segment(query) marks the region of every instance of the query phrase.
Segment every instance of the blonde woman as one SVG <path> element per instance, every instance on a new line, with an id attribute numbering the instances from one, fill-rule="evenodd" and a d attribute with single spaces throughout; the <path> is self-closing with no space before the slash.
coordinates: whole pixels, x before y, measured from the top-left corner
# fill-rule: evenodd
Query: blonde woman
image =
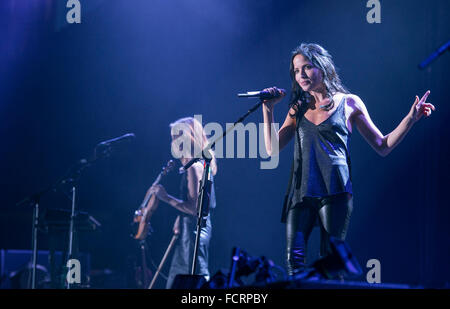
<path id="1" fill-rule="evenodd" d="M 150 190 L 158 199 L 175 208 L 180 212 L 179 226 L 173 227 L 180 230 L 180 236 L 174 252 L 169 272 L 166 288 L 171 288 L 174 279 L 177 274 L 189 274 L 191 271 L 191 266 L 195 242 L 195 238 L 197 219 L 197 201 L 199 194 L 199 182 L 202 178 L 204 166 L 204 160 L 202 159 L 195 163 L 182 174 L 179 198 L 173 196 L 168 193 L 162 185 L 157 185 L 150 188 Z M 201 124 L 197 119 L 190 117 L 185 117 L 177 120 L 170 124 L 172 140 L 172 154 L 184 165 L 201 151 L 207 144 L 207 138 Z M 203 275 L 207 281 L 210 275 L 208 267 L 208 251 L 212 228 L 210 216 L 209 214 L 201 230 L 196 271 L 196 274 Z M 213 150 L 210 151 L 211 156 L 210 171 L 212 183 L 211 191 L 209 197 L 209 207 L 210 211 L 216 207 L 213 176 L 217 173 L 217 165 Z"/>

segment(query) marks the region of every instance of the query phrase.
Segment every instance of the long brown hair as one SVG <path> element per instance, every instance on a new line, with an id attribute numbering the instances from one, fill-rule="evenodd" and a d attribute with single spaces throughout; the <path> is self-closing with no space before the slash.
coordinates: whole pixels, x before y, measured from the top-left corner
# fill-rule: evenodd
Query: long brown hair
<path id="1" fill-rule="evenodd" d="M 320 69 L 323 75 L 323 82 L 326 88 L 327 96 L 331 102 L 322 108 L 326 110 L 330 110 L 334 107 L 333 95 L 337 92 L 350 93 L 342 83 L 337 72 L 331 55 L 320 45 L 312 43 L 303 43 L 293 50 L 290 63 L 290 74 L 292 81 L 291 96 L 289 106 L 294 108 L 297 112 L 299 101 L 307 103 L 311 99 L 311 95 L 307 92 L 303 91 L 296 81 L 293 63 L 294 57 L 300 54 L 309 60 L 316 68 Z"/>

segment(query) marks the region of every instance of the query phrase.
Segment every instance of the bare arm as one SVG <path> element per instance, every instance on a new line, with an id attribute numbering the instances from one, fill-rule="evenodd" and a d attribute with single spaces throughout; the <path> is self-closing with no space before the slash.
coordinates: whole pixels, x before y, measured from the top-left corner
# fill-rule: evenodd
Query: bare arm
<path id="1" fill-rule="evenodd" d="M 289 112 L 292 116 L 296 112 L 291 108 L 289 111 L 281 128 L 276 133 L 273 127 L 273 109 L 270 109 L 263 105 L 264 131 L 264 139 L 267 153 L 271 156 L 278 154 L 272 150 L 272 143 L 279 143 L 278 152 L 285 147 L 295 134 L 296 123 L 296 119 L 290 117 Z"/>
<path id="2" fill-rule="evenodd" d="M 264 138 L 266 150 L 268 155 L 277 155 L 276 150 L 272 149 L 272 145 L 278 145 L 278 151 L 284 148 L 294 135 L 296 126 L 296 121 L 295 117 L 292 117 L 288 114 L 295 115 L 295 111 L 292 107 L 289 111 L 281 128 L 276 132 L 273 126 L 274 121 L 273 116 L 273 111 L 274 105 L 280 101 L 284 97 L 283 93 L 280 98 L 275 99 L 271 100 L 265 100 L 263 106 L 264 134 Z M 272 92 L 278 91 L 276 88 L 268 88 L 264 90 Z"/>
<path id="3" fill-rule="evenodd" d="M 188 191 L 186 200 L 182 200 L 168 194 L 162 186 L 158 185 L 153 189 L 158 198 L 168 204 L 180 211 L 187 214 L 195 216 L 197 215 L 197 203 L 199 187 L 199 182 L 202 176 L 203 167 L 202 167 L 201 163 L 196 162 L 192 167 L 187 170 L 187 185 Z"/>
<path id="4" fill-rule="evenodd" d="M 348 97 L 347 102 L 353 110 L 351 120 L 356 126 L 358 130 L 368 143 L 376 152 L 382 156 L 388 155 L 403 139 L 414 124 L 417 121 L 424 115 L 429 116 L 431 113 L 431 109 L 435 109 L 433 105 L 425 102 L 429 92 L 427 92 L 419 102 L 417 95 L 415 101 L 412 106 L 410 111 L 393 131 L 386 135 L 382 134 L 372 121 L 366 107 L 360 98 L 354 94 Z"/>

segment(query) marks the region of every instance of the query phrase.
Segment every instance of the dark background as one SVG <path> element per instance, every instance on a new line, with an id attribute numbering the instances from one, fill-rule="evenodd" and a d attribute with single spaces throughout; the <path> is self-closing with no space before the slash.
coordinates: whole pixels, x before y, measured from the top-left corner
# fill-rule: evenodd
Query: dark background
<path id="1" fill-rule="evenodd" d="M 438 108 L 429 119 L 423 119 L 414 126 L 400 145 L 386 158 L 378 156 L 355 130 L 351 147 L 354 206 L 347 242 L 363 268 L 365 281 L 366 262 L 373 257 L 381 261 L 381 282 L 442 287 L 447 283 L 450 274 L 448 178 L 449 132 L 444 120 L 449 116 L 448 97 L 450 54 L 444 54 L 423 71 L 416 65 L 450 38 L 450 1 L 381 1 L 381 24 L 368 24 L 366 1 L 356 0 L 336 1 L 210 0 L 138 0 L 82 1 L 82 24 L 67 24 L 65 1 L 5 1 L 0 3 L 0 169 L 1 181 L 0 249 L 31 249 L 31 210 L 28 205 L 14 206 L 23 198 L 48 187 L 63 175 L 79 159 L 89 157 L 98 142 L 132 132 L 137 138 L 84 172 L 79 182 L 77 208 L 88 212 L 102 224 L 102 230 L 81 236 L 80 250 L 91 254 L 91 268 L 95 270 L 111 269 L 120 278 L 125 278 L 130 258 L 136 257 L 136 244 L 129 236 L 129 224 L 146 191 L 171 156 L 169 123 L 181 117 L 202 114 L 204 123 L 217 122 L 223 126 L 236 120 L 255 102 L 237 99 L 236 93 L 273 86 L 290 89 L 289 66 L 290 52 L 303 41 L 322 44 L 332 55 L 344 84 L 364 101 L 374 122 L 385 135 L 392 131 L 409 111 L 416 95 L 421 96 L 430 88 L 429 101 Z M 260 170 L 260 159 L 219 159 L 216 186 L 218 205 L 213 215 L 214 230 L 210 250 L 210 269 L 212 274 L 229 266 L 232 246 L 239 246 L 254 256 L 265 255 L 284 268 L 285 226 L 280 223 L 281 205 L 288 178 L 293 149 L 292 141 L 281 154 L 278 169 Z M 169 242 L 176 210 L 162 204 L 151 222 L 155 231 L 149 239 L 152 261 L 159 262 Z M 71 208 L 63 189 L 42 196 L 41 208 Z M 171 173 L 162 182 L 170 194 L 178 195 L 178 173 Z M 309 262 L 317 259 L 318 237 L 316 231 L 310 241 Z M 288 108 L 286 99 L 276 107 L 275 120 L 282 123 Z M 40 233 L 38 249 L 48 249 L 48 236 Z M 261 111 L 247 117 L 246 122 L 262 122 Z M 130 287 L 129 281 L 118 279 L 110 287 Z"/>

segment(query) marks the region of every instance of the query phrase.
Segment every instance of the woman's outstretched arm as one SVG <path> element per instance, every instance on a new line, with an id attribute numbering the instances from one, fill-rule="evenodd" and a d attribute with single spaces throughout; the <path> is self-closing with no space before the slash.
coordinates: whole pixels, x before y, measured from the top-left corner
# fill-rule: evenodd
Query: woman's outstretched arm
<path id="1" fill-rule="evenodd" d="M 435 109 L 434 105 L 426 102 L 426 100 L 430 92 L 428 90 L 420 100 L 417 96 L 408 114 L 404 117 L 400 123 L 393 131 L 386 135 L 382 134 L 372 121 L 366 107 L 361 99 L 355 95 L 348 96 L 347 103 L 353 110 L 351 118 L 351 122 L 355 124 L 358 130 L 373 149 L 382 156 L 388 155 L 403 139 L 414 124 L 416 122 L 424 115 L 427 117 L 431 115 L 431 111 Z"/>

